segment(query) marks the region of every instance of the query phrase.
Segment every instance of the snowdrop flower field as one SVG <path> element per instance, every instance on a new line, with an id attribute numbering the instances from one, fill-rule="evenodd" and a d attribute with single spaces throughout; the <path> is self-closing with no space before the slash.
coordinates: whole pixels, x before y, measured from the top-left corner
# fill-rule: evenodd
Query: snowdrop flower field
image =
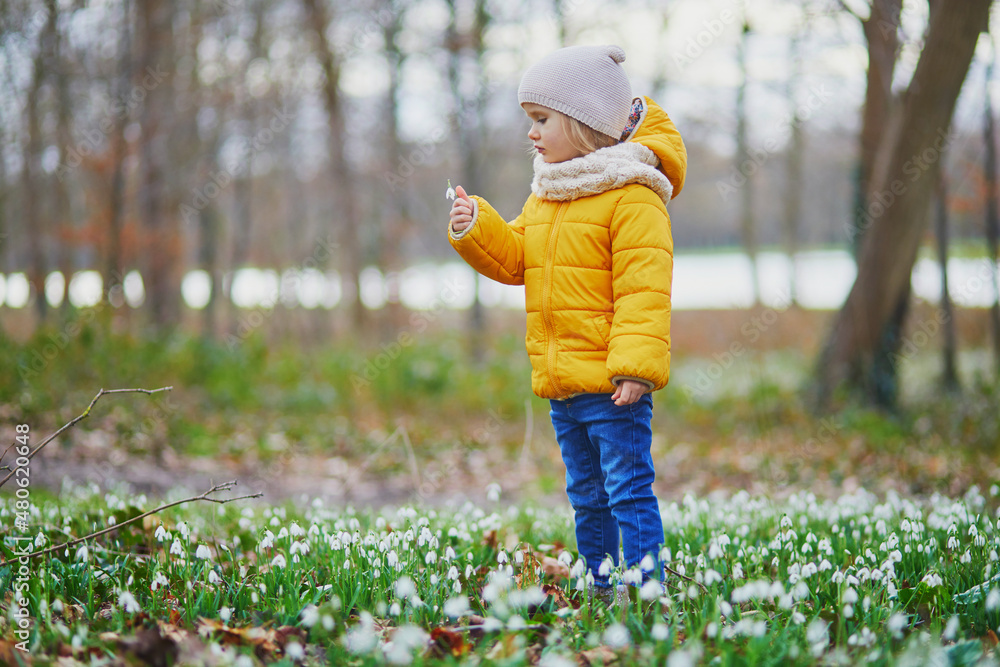
<path id="1" fill-rule="evenodd" d="M 631 585 L 629 603 L 610 607 L 588 599 L 588 576 L 572 545 L 572 515 L 568 508 L 467 504 L 442 511 L 406 506 L 376 513 L 326 505 L 320 500 L 274 507 L 252 499 L 224 505 L 193 504 L 136 522 L 83 547 L 30 560 L 26 586 L 19 586 L 17 561 L 6 562 L 0 573 L 6 595 L 0 654 L 4 661 L 62 657 L 60 664 L 120 664 L 158 652 L 184 664 L 542 664 L 993 664 L 1000 620 L 999 535 L 995 504 L 973 486 L 962 498 L 878 498 L 862 490 L 824 501 L 804 491 L 778 502 L 740 492 L 730 496 L 688 497 L 662 506 L 667 538 L 660 555 L 670 569 L 665 585 L 643 583 L 641 569 L 653 569 L 652 558 L 633 569 L 611 569 L 612 580 Z M 28 521 L 37 529 L 34 549 L 140 513 L 147 499 L 75 487 L 56 500 L 33 504 Z M 13 523 L 14 501 L 8 497 L 0 510 L 5 526 Z M 27 643 L 16 649 L 22 624 Z M 10 539 L 5 541 L 5 559 L 13 554 Z"/>

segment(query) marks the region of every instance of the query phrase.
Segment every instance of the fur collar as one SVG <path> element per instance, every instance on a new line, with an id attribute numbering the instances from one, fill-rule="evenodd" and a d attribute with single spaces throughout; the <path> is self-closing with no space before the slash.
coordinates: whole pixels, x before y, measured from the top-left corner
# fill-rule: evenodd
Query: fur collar
<path id="1" fill-rule="evenodd" d="M 589 154 L 559 163 L 546 163 L 540 154 L 534 157 L 534 175 L 531 188 L 536 197 L 544 200 L 565 201 L 598 194 L 633 183 L 639 183 L 652 189 L 668 205 L 672 195 L 672 186 L 666 176 L 657 169 L 659 161 L 653 151 L 640 143 L 625 142 L 597 150 Z"/>

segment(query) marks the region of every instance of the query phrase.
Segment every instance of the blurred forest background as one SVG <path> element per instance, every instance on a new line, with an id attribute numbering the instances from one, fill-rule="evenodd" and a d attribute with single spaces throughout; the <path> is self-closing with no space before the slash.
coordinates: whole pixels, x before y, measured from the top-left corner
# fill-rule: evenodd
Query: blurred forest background
<path id="1" fill-rule="evenodd" d="M 0 320 L 5 350 L 0 395 L 8 411 L 54 425 L 101 385 L 159 382 L 188 388 L 179 405 L 141 409 L 140 445 L 157 454 L 231 451 L 245 460 L 249 440 L 274 454 L 293 444 L 350 458 L 350 439 L 383 443 L 402 413 L 445 416 L 452 398 L 463 411 L 498 411 L 476 432 L 517 442 L 532 410 L 521 336 L 523 294 L 481 282 L 457 261 L 445 238 L 448 183 L 461 184 L 513 218 L 530 190 L 527 124 L 515 100 L 519 76 L 533 61 L 561 45 L 615 43 L 625 47 L 633 92 L 657 99 L 677 123 L 689 152 L 688 184 L 671 206 L 675 247 L 674 379 L 666 394 L 685 439 L 774 443 L 773 427 L 793 423 L 787 446 L 816 438 L 817 421 L 791 409 L 790 387 L 810 386 L 810 407 L 844 406 L 843 386 L 862 403 L 897 409 L 904 385 L 934 396 L 928 412 L 877 427 L 892 442 L 974 443 L 985 457 L 997 443 L 995 389 L 999 356 L 994 50 L 988 0 L 949 5 L 942 0 L 660 0 L 501 2 L 480 0 L 6 0 L 0 6 Z M 959 462 L 934 449 L 931 479 L 956 479 L 994 472 L 978 458 Z M 221 414 L 230 409 L 268 419 L 333 412 L 351 421 L 279 427 Z M 872 436 L 872 423 L 861 417 L 857 426 L 834 429 L 843 440 Z M 733 385 L 752 389 L 713 422 Z M 868 449 L 852 452 L 847 471 L 868 460 Z M 118 417 L 107 429 L 132 433 Z M 736 471 L 753 477 L 757 459 Z"/>

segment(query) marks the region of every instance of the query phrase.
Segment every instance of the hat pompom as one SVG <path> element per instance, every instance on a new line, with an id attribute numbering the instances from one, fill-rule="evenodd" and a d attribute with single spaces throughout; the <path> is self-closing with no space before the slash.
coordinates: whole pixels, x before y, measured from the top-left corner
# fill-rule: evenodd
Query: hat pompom
<path id="1" fill-rule="evenodd" d="M 608 48 L 607 55 L 616 63 L 620 64 L 625 61 L 626 57 L 624 50 L 620 47 L 616 45 L 610 45 L 606 48 Z"/>

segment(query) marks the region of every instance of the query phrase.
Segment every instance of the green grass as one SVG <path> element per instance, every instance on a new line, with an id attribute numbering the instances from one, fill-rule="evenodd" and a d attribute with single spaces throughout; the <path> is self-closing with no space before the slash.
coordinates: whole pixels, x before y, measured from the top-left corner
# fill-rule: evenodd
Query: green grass
<path id="1" fill-rule="evenodd" d="M 250 499 L 226 505 L 189 504 L 81 547 L 30 561 L 22 602 L 31 620 L 24 642 L 35 660 L 65 654 L 110 658 L 141 645 L 135 638 L 154 630 L 163 636 L 161 650 L 181 650 L 180 638 L 202 632 L 202 658 L 215 651 L 250 664 L 295 658 L 303 664 L 379 664 L 397 661 L 430 664 L 570 664 L 600 651 L 628 666 L 686 657 L 715 664 L 812 664 L 819 662 L 890 664 L 909 652 L 947 655 L 951 664 L 973 664 L 989 646 L 980 642 L 1000 623 L 1000 583 L 995 583 L 999 537 L 991 519 L 994 505 L 972 488 L 963 498 L 934 497 L 922 502 L 893 497 L 881 501 L 863 491 L 825 502 L 803 491 L 780 503 L 741 492 L 725 498 L 687 498 L 662 506 L 666 535 L 662 558 L 691 582 L 668 574 L 666 593 L 632 587 L 630 602 L 621 608 L 587 602 L 567 511 L 500 504 L 433 510 L 411 505 L 375 512 L 322 504 L 270 506 Z M 45 546 L 131 516 L 148 506 L 146 498 L 77 488 L 56 499 L 33 493 L 26 534 Z M 6 550 L 15 549 L 14 500 L 8 497 L 0 508 Z M 0 567 L 2 590 L 19 590 L 16 569 Z M 4 604 L 7 619 L 21 592 Z M 614 579 L 631 576 L 619 568 Z"/>

